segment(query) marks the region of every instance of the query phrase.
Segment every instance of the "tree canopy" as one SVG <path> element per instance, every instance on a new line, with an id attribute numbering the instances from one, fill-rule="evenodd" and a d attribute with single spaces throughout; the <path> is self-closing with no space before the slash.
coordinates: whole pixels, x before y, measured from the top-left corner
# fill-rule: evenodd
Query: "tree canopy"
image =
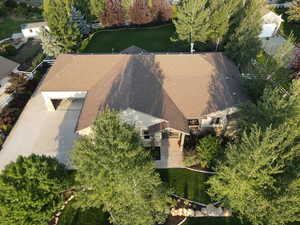
<path id="1" fill-rule="evenodd" d="M 18 157 L 17 161 L 7 165 L 0 175 L 0 224 L 3 225 L 11 224 L 26 225 L 36 225 L 47 224 L 50 220 L 55 212 L 63 201 L 62 194 L 70 185 L 70 177 L 65 167 L 52 158 L 44 156 L 32 155 L 28 157 Z"/>
<path id="2" fill-rule="evenodd" d="M 300 0 L 293 0 L 292 3 L 292 4 L 289 8 L 287 12 L 288 16 L 289 14 L 288 19 L 289 21 L 300 22 Z"/>
<path id="3" fill-rule="evenodd" d="M 133 126 L 123 122 L 115 111 L 106 110 L 95 122 L 93 126 L 91 135 L 85 137 L 78 141 L 72 152 L 71 156 L 73 164 L 77 171 L 75 178 L 78 184 L 78 189 L 81 190 L 76 197 L 79 203 L 80 207 L 88 208 L 93 207 L 99 208 L 101 207 L 110 214 L 110 220 L 113 224 L 132 225 L 153 225 L 157 223 L 163 223 L 168 215 L 170 207 L 169 203 L 170 201 L 166 190 L 163 186 L 159 176 L 155 171 L 154 164 L 150 156 L 142 147 L 139 135 Z"/>
<path id="4" fill-rule="evenodd" d="M 208 37 L 209 31 L 209 10 L 210 9 L 206 8 L 207 0 L 184 0 L 181 6 L 178 7 L 178 10 L 176 15 L 176 19 L 173 20 L 179 40 L 187 41 L 191 43 L 196 42 L 206 42 Z"/>
<path id="5" fill-rule="evenodd" d="M 239 10 L 237 17 L 239 20 L 236 25 L 235 29 L 230 33 L 230 37 L 226 44 L 225 48 L 227 55 L 241 67 L 246 68 L 250 64 L 253 59 L 255 59 L 261 47 L 261 43 L 259 37 L 258 37 L 261 31 L 261 26 L 262 22 L 261 21 L 262 17 L 261 13 L 261 9 L 263 6 L 262 0 L 253 0 L 251 1 L 245 1 L 245 5 Z"/>
<path id="6" fill-rule="evenodd" d="M 226 151 L 226 156 L 227 160 L 218 168 L 217 174 L 210 178 L 208 182 L 210 185 L 209 194 L 216 200 L 222 200 L 225 206 L 230 207 L 234 212 L 238 212 L 240 216 L 245 218 L 255 225 L 279 225 L 299 220 L 300 206 L 299 208 L 300 194 L 299 162 L 300 156 L 299 132 L 299 122 L 292 124 L 285 123 L 274 129 L 268 128 L 264 130 L 255 126 L 248 132 L 244 132 L 240 141 L 234 144 L 229 145 Z"/>

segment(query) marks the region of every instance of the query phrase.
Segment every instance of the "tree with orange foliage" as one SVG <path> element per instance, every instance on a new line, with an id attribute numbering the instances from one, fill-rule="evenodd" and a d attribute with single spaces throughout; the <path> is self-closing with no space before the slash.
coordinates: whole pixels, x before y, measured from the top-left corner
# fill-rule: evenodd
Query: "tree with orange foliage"
<path id="1" fill-rule="evenodd" d="M 124 24 L 125 20 L 124 15 L 124 11 L 122 7 L 121 0 L 107 0 L 105 9 L 101 17 L 101 21 L 102 25 L 106 27 L 116 25 L 120 25 Z"/>

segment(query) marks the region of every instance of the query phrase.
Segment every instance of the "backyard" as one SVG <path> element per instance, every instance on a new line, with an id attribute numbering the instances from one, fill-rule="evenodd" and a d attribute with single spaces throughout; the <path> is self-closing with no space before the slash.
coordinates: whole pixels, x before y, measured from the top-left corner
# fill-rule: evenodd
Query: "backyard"
<path id="1" fill-rule="evenodd" d="M 211 203 L 209 196 L 206 194 L 207 186 L 205 183 L 210 175 L 196 172 L 185 169 L 159 169 L 158 171 L 163 181 L 174 190 L 175 194 L 187 198 L 191 200 L 198 201 L 206 204 Z M 61 217 L 60 221 L 58 225 L 109 225 L 108 218 L 108 214 L 104 213 L 101 209 L 93 209 L 85 210 L 75 209 L 72 204 L 71 204 L 66 208 Z M 190 218 L 183 224 L 186 225 L 241 225 L 242 224 L 239 219 L 232 217 L 216 218 L 210 217 L 212 218 Z"/>
<path id="2" fill-rule="evenodd" d="M 157 27 L 153 27 L 133 29 L 111 30 L 104 30 L 96 32 L 91 39 L 87 45 L 83 52 L 88 53 L 106 53 L 119 52 L 133 45 L 137 46 L 147 51 L 152 52 L 178 52 L 182 51 L 184 52 L 189 50 L 189 46 L 173 42 L 169 39 L 175 34 L 175 30 L 174 25 L 168 24 L 161 26 Z M 209 50 L 202 46 L 196 46 L 196 50 Z"/>
<path id="3" fill-rule="evenodd" d="M 25 23 L 38 22 L 37 20 L 29 20 L 18 18 L 18 19 L 14 17 L 5 17 L 7 18 L 0 19 L 0 40 L 11 37 L 12 34 L 15 33 L 21 33 L 21 30 L 20 25 Z"/>

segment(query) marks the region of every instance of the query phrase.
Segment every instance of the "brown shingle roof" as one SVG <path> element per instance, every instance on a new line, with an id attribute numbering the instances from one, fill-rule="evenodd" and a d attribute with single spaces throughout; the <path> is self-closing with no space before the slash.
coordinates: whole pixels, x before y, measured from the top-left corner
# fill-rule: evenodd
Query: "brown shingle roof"
<path id="1" fill-rule="evenodd" d="M 240 73 L 229 59 L 220 53 L 184 54 L 149 54 L 145 53 L 137 55 L 120 54 L 94 55 L 61 55 L 49 72 L 40 89 L 42 91 L 88 91 L 87 95 L 78 124 L 77 130 L 89 127 L 99 112 L 107 106 L 119 110 L 130 108 L 167 120 L 169 127 L 187 132 L 187 123 L 186 118 L 198 117 L 239 104 L 245 100 L 240 87 Z"/>

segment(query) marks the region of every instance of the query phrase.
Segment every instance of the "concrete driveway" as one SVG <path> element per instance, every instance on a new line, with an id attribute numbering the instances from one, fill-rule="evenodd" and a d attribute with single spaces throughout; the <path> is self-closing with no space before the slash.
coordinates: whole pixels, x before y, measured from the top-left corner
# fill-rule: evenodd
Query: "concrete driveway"
<path id="1" fill-rule="evenodd" d="M 69 111 L 65 104 L 60 111 L 50 112 L 46 110 L 42 96 L 40 92 L 36 92 L 29 101 L 16 124 L 6 140 L 0 153 L 0 171 L 10 162 L 15 160 L 20 155 L 27 156 L 33 153 L 37 154 L 53 156 L 57 158 L 61 162 L 69 165 L 68 154 L 74 143 L 74 142 L 79 136 L 74 133 L 78 118 L 80 114 L 81 103 L 76 102 L 76 105 L 70 105 Z"/>

